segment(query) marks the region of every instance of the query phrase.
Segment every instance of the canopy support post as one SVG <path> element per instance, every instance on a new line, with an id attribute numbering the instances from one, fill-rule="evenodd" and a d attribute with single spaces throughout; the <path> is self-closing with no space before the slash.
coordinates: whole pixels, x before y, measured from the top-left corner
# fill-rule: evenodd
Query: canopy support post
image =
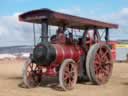
<path id="1" fill-rule="evenodd" d="M 105 31 L 106 35 L 105 33 L 105 39 L 107 43 L 109 40 L 109 28 L 106 28 Z"/>
<path id="2" fill-rule="evenodd" d="M 90 28 L 85 28 L 82 39 L 83 49 L 86 50 L 86 41 L 88 30 Z"/>
<path id="3" fill-rule="evenodd" d="M 33 22 L 33 36 L 34 44 L 34 48 L 36 45 L 36 39 L 35 28 L 35 24 Z"/>
<path id="4" fill-rule="evenodd" d="M 100 41 L 101 39 L 100 35 L 98 31 L 97 27 L 94 27 L 94 35 L 93 33 L 94 40 Z"/>

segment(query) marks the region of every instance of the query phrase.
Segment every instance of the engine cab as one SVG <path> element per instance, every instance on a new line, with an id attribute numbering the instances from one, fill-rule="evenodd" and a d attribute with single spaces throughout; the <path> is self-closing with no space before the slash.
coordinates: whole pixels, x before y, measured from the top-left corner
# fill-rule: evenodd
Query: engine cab
<path id="1" fill-rule="evenodd" d="M 66 59 L 70 58 L 76 61 L 77 63 L 78 61 L 83 54 L 83 51 L 79 44 L 80 40 L 75 40 L 72 33 L 66 31 L 69 30 L 63 27 L 65 26 L 61 27 L 58 27 L 56 30 L 55 34 L 54 34 L 50 36 L 48 36 L 48 25 L 47 20 L 45 23 L 44 21 L 42 25 L 41 23 L 41 42 L 38 43 L 33 50 L 32 58 L 33 62 L 42 66 L 48 66 L 54 64 L 52 65 L 56 65 L 59 66 L 65 58 Z M 67 32 L 67 35 L 66 33 Z"/>

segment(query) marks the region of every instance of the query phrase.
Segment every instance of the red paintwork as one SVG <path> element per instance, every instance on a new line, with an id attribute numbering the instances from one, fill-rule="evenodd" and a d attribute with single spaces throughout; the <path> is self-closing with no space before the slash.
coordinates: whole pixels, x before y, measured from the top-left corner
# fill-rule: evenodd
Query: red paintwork
<path id="1" fill-rule="evenodd" d="M 112 49 L 111 49 L 113 61 L 117 60 L 116 59 L 116 46 L 117 42 L 113 41 L 108 42 L 109 45 L 111 45 Z"/>
<path id="2" fill-rule="evenodd" d="M 42 71 L 44 69 L 46 69 L 46 71 L 41 73 L 44 75 L 52 76 L 53 77 L 57 75 L 56 71 L 55 70 L 58 66 L 62 64 L 62 62 L 66 59 L 73 59 L 74 61 L 79 63 L 80 57 L 81 56 L 85 53 L 84 52 L 80 46 L 76 45 L 77 46 L 73 45 L 59 44 L 51 44 L 55 47 L 56 53 L 56 59 L 50 66 L 46 67 L 42 67 Z"/>
<path id="3" fill-rule="evenodd" d="M 54 76 L 53 77 L 57 75 L 55 71 L 54 72 L 54 67 L 53 69 L 50 65 L 50 67 L 47 67 L 46 75 L 50 76 Z"/>
<path id="4" fill-rule="evenodd" d="M 112 54 L 113 61 L 117 60 L 116 59 L 116 51 L 117 50 L 113 49 L 111 50 Z"/>
<path id="5" fill-rule="evenodd" d="M 62 44 L 64 45 L 57 44 L 53 44 L 54 48 L 55 46 L 56 52 L 56 60 L 53 62 L 56 64 L 60 64 L 64 61 L 62 60 L 68 59 L 72 59 L 77 62 L 80 60 L 80 57 L 83 53 L 83 49 L 82 51 L 81 47 L 76 45 L 77 46 L 73 45 L 68 45 Z"/>
<path id="6" fill-rule="evenodd" d="M 61 63 L 62 65 L 62 62 L 66 59 L 72 59 L 76 62 L 79 63 L 80 57 L 81 56 L 85 53 L 84 52 L 80 46 L 76 45 L 77 46 L 73 45 L 61 44 L 52 44 L 56 50 L 56 60 L 52 63 L 50 67 L 47 68 L 46 74 L 50 76 L 56 76 L 56 72 L 53 70 L 60 65 Z M 112 55 L 113 60 L 115 60 L 116 56 L 116 52 L 115 47 L 114 47 L 116 43 L 109 42 L 110 45 L 112 45 L 112 51 L 111 49 Z M 77 66 L 78 68 L 79 71 L 79 66 Z M 104 54 L 106 54 L 105 52 Z"/>
<path id="7" fill-rule="evenodd" d="M 39 67 L 40 67 L 40 68 L 42 71 L 40 75 L 48 76 L 55 77 L 57 74 L 55 70 L 55 66 L 50 66 L 46 67 L 42 66 L 37 66 Z"/>

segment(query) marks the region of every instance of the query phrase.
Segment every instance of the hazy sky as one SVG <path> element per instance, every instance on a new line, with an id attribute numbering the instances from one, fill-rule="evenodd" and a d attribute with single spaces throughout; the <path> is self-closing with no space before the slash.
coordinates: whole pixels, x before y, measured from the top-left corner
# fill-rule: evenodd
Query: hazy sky
<path id="1" fill-rule="evenodd" d="M 118 39 L 127 39 L 128 37 L 128 0 L 1 0 L 0 3 L 0 46 L 20 45 L 22 45 L 32 44 L 33 37 L 32 32 L 32 25 L 30 24 L 25 23 L 21 22 L 18 21 L 18 15 L 24 12 L 35 9 L 46 8 L 50 8 L 50 9 L 58 11 L 80 16 L 88 18 L 95 19 L 99 20 L 106 21 L 119 24 L 119 26 L 120 26 L 118 30 L 112 30 L 111 33 L 111 39 L 115 40 Z"/>

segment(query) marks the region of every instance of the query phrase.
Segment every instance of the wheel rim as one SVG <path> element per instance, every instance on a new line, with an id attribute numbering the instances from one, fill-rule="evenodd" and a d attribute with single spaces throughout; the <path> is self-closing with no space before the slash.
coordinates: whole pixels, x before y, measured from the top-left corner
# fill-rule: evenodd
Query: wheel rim
<path id="1" fill-rule="evenodd" d="M 64 72 L 64 78 L 63 76 L 64 80 L 65 86 L 67 86 L 68 89 L 72 89 L 72 88 L 74 84 L 75 76 L 75 72 L 74 67 L 72 63 L 68 63 L 65 67 Z"/>
<path id="2" fill-rule="evenodd" d="M 28 64 L 27 62 L 24 72 L 24 82 L 26 86 L 27 84 L 27 87 L 35 87 L 40 83 L 41 79 L 41 69 L 40 68 L 37 64 L 29 62 Z"/>
<path id="3" fill-rule="evenodd" d="M 112 58 L 110 53 L 107 47 L 105 46 L 101 46 L 97 51 L 95 56 L 94 65 L 94 69 L 96 81 L 100 84 L 106 83 L 111 75 L 112 71 L 113 64 L 112 63 Z"/>
<path id="4" fill-rule="evenodd" d="M 63 64 L 60 70 L 59 75 L 60 75 L 59 78 L 61 87 L 65 90 L 69 90 L 73 89 L 76 83 L 77 79 L 77 70 L 76 65 L 72 62 L 67 62 Z"/>

